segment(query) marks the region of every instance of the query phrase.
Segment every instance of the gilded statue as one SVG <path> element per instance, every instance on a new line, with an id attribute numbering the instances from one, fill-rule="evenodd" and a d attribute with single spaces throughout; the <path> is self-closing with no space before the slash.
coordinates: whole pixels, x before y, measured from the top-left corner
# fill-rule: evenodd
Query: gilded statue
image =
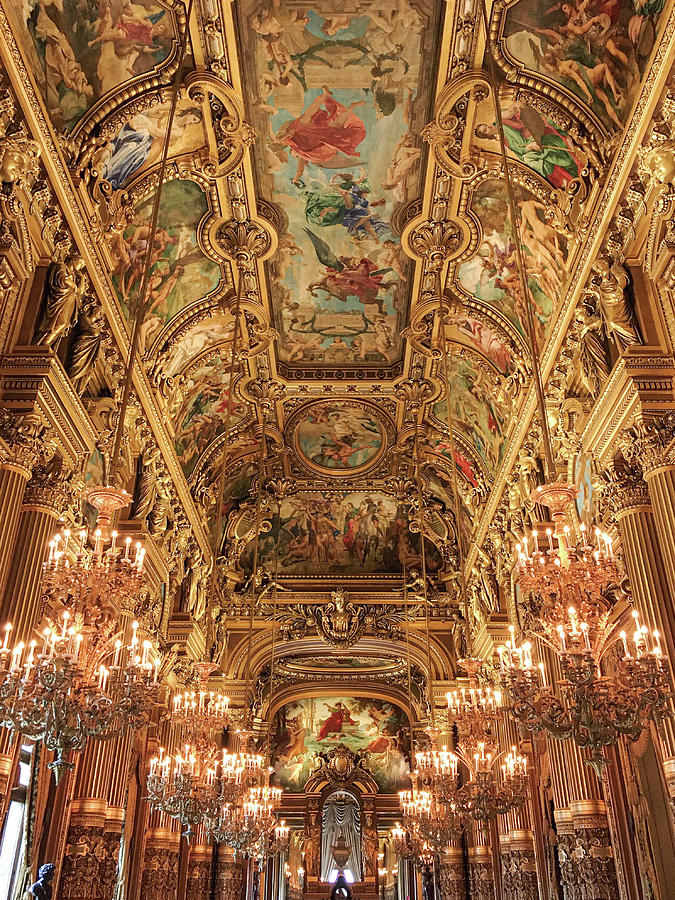
<path id="1" fill-rule="evenodd" d="M 103 312 L 93 300 L 84 304 L 79 316 L 77 331 L 69 356 L 69 360 L 66 370 L 75 391 L 80 395 L 84 394 L 93 374 L 100 352 L 103 341 L 102 329 L 105 319 Z"/>
<path id="2" fill-rule="evenodd" d="M 580 372 L 582 381 L 589 394 L 594 398 L 598 396 L 610 370 L 605 339 L 605 327 L 601 318 L 588 302 L 581 302 L 575 311 L 575 319 L 579 326 L 579 337 L 580 343 L 579 354 Z"/>
<path id="3" fill-rule="evenodd" d="M 68 334 L 77 322 L 82 302 L 87 286 L 84 262 L 77 254 L 71 253 L 62 261 L 56 261 L 51 264 L 47 278 L 45 310 L 37 333 L 36 344 L 51 347 L 57 345 L 61 338 Z"/>
<path id="4" fill-rule="evenodd" d="M 170 477 L 165 474 L 157 476 L 155 487 L 155 495 L 154 502 L 148 516 L 148 526 L 151 534 L 156 535 L 161 535 L 166 532 L 169 524 L 168 518 L 171 507 L 171 493 L 170 489 L 171 481 Z"/>
<path id="5" fill-rule="evenodd" d="M 632 311 L 625 290 L 628 283 L 628 276 L 623 266 L 618 263 L 611 263 L 602 257 L 594 262 L 592 269 L 595 274 L 586 290 L 589 295 L 595 299 L 598 309 L 602 316 L 607 335 L 615 340 L 620 351 L 633 344 L 640 342 Z"/>
<path id="6" fill-rule="evenodd" d="M 152 510 L 155 502 L 157 478 L 158 474 L 157 465 L 162 456 L 157 446 L 147 446 L 137 458 L 136 475 L 130 518 L 135 519 L 144 519 Z"/>

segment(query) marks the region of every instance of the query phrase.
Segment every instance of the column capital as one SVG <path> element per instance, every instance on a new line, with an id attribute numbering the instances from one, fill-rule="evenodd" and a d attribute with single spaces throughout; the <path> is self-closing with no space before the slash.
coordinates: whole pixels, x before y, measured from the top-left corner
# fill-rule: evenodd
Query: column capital
<path id="1" fill-rule="evenodd" d="M 670 410 L 661 416 L 647 421 L 641 421 L 627 429 L 623 436 L 622 443 L 622 452 L 627 462 L 639 465 L 646 477 L 656 469 L 663 467 L 675 467 L 675 410 Z"/>
<path id="2" fill-rule="evenodd" d="M 37 414 L 31 413 L 17 413 L 7 409 L 0 409 L 0 465 L 9 468 L 13 467 L 19 469 L 28 477 L 35 466 L 45 459 L 52 447 L 46 439 L 48 428 Z"/>
<path id="3" fill-rule="evenodd" d="M 60 458 L 55 458 L 47 464 L 41 463 L 35 466 L 25 490 L 22 504 L 23 508 L 38 508 L 58 516 L 74 501 L 79 484 L 79 478 L 73 478 L 73 469 Z"/>
<path id="4" fill-rule="evenodd" d="M 623 514 L 652 506 L 647 484 L 639 467 L 632 465 L 619 466 L 613 465 L 602 474 L 603 481 L 601 494 L 603 506 L 613 519 L 618 519 Z"/>

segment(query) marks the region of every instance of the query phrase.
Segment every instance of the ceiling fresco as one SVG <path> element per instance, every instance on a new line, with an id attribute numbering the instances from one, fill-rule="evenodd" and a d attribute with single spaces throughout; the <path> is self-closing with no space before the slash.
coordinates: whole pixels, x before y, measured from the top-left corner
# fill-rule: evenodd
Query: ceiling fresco
<path id="1" fill-rule="evenodd" d="M 421 567 L 421 537 L 411 529 L 415 434 L 420 434 L 425 497 L 432 506 L 424 554 L 429 575 L 449 584 L 456 575 L 455 469 L 464 546 L 470 548 L 514 461 L 532 372 L 524 302 L 516 273 L 516 239 L 522 243 L 539 352 L 548 352 L 572 284 L 571 262 L 582 258 L 580 240 L 553 197 L 591 195 L 609 165 L 659 34 L 660 3 L 590 0 L 574 5 L 498 0 L 489 11 L 497 63 L 505 74 L 498 98 L 518 207 L 518 235 L 511 227 L 494 106 L 471 5 L 468 30 L 453 28 L 458 7 L 430 0 L 312 0 L 194 0 L 151 264 L 139 359 L 148 380 L 137 392 L 140 402 L 155 404 L 154 423 L 205 558 L 213 548 L 216 517 L 223 523 L 219 559 L 228 561 L 228 588 L 241 599 L 253 563 L 252 518 L 259 483 L 266 486 L 265 531 L 259 539 L 260 563 L 269 573 L 276 567 L 298 592 L 343 578 L 360 589 L 370 580 L 400 591 L 402 572 Z M 105 306 L 117 341 L 137 312 L 178 47 L 187 7 L 177 0 L 25 0 L 9 4 L 26 65 L 46 112 L 77 201 L 96 236 Z M 292 711 L 316 743 L 327 706 Z M 230 376 L 236 295 L 242 303 L 233 396 Z M 441 288 L 449 302 L 441 343 L 437 295 L 440 256 Z M 299 786 L 305 776 L 290 755 L 283 777 Z M 364 728 L 374 727 L 367 710 L 354 707 L 350 716 Z M 589 493 L 589 468 L 578 459 L 577 478 Z M 91 385 L 106 385 L 104 358 Z M 250 238 L 239 257 L 234 233 Z M 282 758 L 293 738 L 278 733 Z M 99 223 L 95 215 L 108 203 L 111 218 Z"/>
<path id="2" fill-rule="evenodd" d="M 476 254 L 460 265 L 457 275 L 458 284 L 466 293 L 483 301 L 501 314 L 518 329 L 522 336 L 527 334 L 526 313 L 518 286 L 514 236 L 509 218 L 505 183 L 495 178 L 487 178 L 480 182 L 471 196 L 470 209 L 479 223 L 480 237 Z M 539 342 L 546 333 L 564 279 L 567 250 L 566 239 L 547 222 L 545 216 L 545 203 L 531 192 L 517 185 L 515 191 L 520 217 L 520 238 L 522 242 L 530 296 L 533 304 L 535 326 Z"/>
<path id="3" fill-rule="evenodd" d="M 563 187 L 579 175 L 588 161 L 587 156 L 571 135 L 548 115 L 539 111 L 533 103 L 520 94 L 518 100 L 514 91 L 502 92 L 500 107 L 508 156 L 520 162 L 555 188 Z M 474 145 L 478 148 L 499 154 L 499 135 L 493 100 L 490 96 L 476 105 L 476 123 L 474 127 Z M 536 105 L 541 107 L 541 98 L 537 98 Z"/>
<path id="4" fill-rule="evenodd" d="M 391 422 L 377 406 L 351 400 L 341 400 L 334 402 L 315 402 L 303 407 L 290 419 L 288 429 L 289 441 L 301 461 L 309 471 L 334 477 L 355 475 L 368 470 L 377 464 L 385 452 L 393 431 Z"/>
<path id="5" fill-rule="evenodd" d="M 191 474 L 200 456 L 213 441 L 223 433 L 227 423 L 232 427 L 240 422 L 246 413 L 246 407 L 234 396 L 230 401 L 230 354 L 224 350 L 203 359 L 192 367 L 186 380 L 184 401 L 176 417 L 174 444 L 179 461 L 187 477 Z"/>
<path id="6" fill-rule="evenodd" d="M 389 366 L 401 358 L 403 346 L 400 334 L 406 319 L 412 273 L 410 262 L 402 251 L 394 220 L 396 209 L 420 193 L 422 145 L 419 136 L 430 107 L 438 20 L 419 4 L 405 0 L 383 4 L 373 0 L 362 0 L 338 15 L 333 2 L 256 1 L 238 5 L 248 114 L 259 136 L 254 153 L 259 193 L 282 209 L 285 218 L 280 240 L 282 250 L 269 266 L 271 298 L 275 324 L 280 333 L 278 352 L 280 363 L 330 367 L 346 364 L 365 368 Z"/>
<path id="7" fill-rule="evenodd" d="M 101 98 L 132 78 L 153 71 L 169 58 L 176 36 L 176 21 L 170 9 L 155 0 L 46 0 L 28 0 L 19 4 L 11 4 L 18 22 L 17 32 L 25 37 L 24 46 L 33 76 L 42 93 L 49 116 L 60 131 L 71 131 L 84 114 Z"/>
<path id="8" fill-rule="evenodd" d="M 286 575 L 360 575 L 368 573 L 387 574 L 401 573 L 404 569 L 421 568 L 420 538 L 409 530 L 409 504 L 398 501 L 388 494 L 376 491 L 328 491 L 301 492 L 280 501 L 280 515 L 272 514 L 272 528 L 259 540 L 258 553 L 262 567 L 270 573 L 276 570 L 277 548 L 279 569 Z M 438 550 L 430 540 L 425 540 L 425 559 L 428 572 L 439 572 L 443 564 Z M 255 542 L 251 542 L 240 560 L 245 571 L 251 571 Z"/>
<path id="9" fill-rule="evenodd" d="M 623 0 L 609 3 L 595 0 L 578 4 L 543 5 L 535 0 L 520 0 L 508 8 L 501 28 L 507 55 L 518 64 L 564 87 L 594 113 L 610 131 L 623 126 L 653 46 L 662 3 L 634 3 Z"/>
<path id="10" fill-rule="evenodd" d="M 131 114 L 118 128 L 105 148 L 101 164 L 105 179 L 116 189 L 128 187 L 131 181 L 140 177 L 143 173 L 159 163 L 161 158 L 169 115 L 170 103 L 166 101 Z M 170 156 L 175 157 L 193 155 L 205 145 L 207 139 L 202 108 L 183 96 L 177 104 L 169 149 Z"/>
<path id="11" fill-rule="evenodd" d="M 221 267 L 206 255 L 200 245 L 198 235 L 201 221 L 210 213 L 206 194 L 196 182 L 186 178 L 167 182 L 164 186 L 151 260 L 146 302 L 146 313 L 141 334 L 141 348 L 146 349 L 166 323 L 182 310 L 215 290 L 221 281 L 222 275 Z M 146 261 L 153 198 L 150 196 L 136 203 L 133 221 L 122 234 L 115 235 L 109 244 L 113 263 L 113 282 L 125 313 L 132 317 L 136 312 L 143 271 Z"/>
<path id="12" fill-rule="evenodd" d="M 354 752 L 364 751 L 369 754 L 366 765 L 383 793 L 393 793 L 409 784 L 409 766 L 406 755 L 409 747 L 408 718 L 403 710 L 387 701 L 328 696 L 295 701 L 281 708 L 276 714 L 273 725 L 272 757 L 275 773 L 283 789 L 292 792 L 301 792 L 313 768 L 314 754 L 326 751 L 342 743 Z"/>

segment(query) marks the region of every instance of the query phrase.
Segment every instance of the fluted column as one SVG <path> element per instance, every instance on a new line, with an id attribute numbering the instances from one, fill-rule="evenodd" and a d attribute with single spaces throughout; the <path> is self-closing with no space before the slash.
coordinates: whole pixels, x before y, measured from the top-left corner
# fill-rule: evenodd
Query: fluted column
<path id="1" fill-rule="evenodd" d="M 33 469 L 32 476 L 25 489 L 16 528 L 16 543 L 0 606 L 0 622 L 12 621 L 12 642 L 29 641 L 38 622 L 41 593 L 42 566 L 47 554 L 47 546 L 53 535 L 56 521 L 63 511 L 70 497 L 69 480 L 73 472 L 61 461 L 53 461 L 47 465 L 38 465 Z"/>
<path id="2" fill-rule="evenodd" d="M 17 528 L 25 487 L 30 477 L 33 466 L 39 462 L 45 448 L 44 438 L 45 430 L 38 417 L 29 415 L 16 415 L 5 409 L 0 411 L 0 514 L 0 595 L 4 589 L 6 579 L 12 563 L 12 557 L 17 539 Z"/>
<path id="3" fill-rule="evenodd" d="M 675 658 L 675 622 L 670 611 L 675 610 L 674 597 L 668 577 L 668 565 L 664 556 L 663 534 L 658 527 L 651 501 L 651 492 L 639 469 L 635 467 L 624 467 L 608 472 L 608 482 L 604 495 L 609 502 L 620 532 L 624 561 L 629 579 L 634 604 L 651 630 L 658 629 L 661 634 L 672 677 Z M 663 754 L 666 761 L 675 757 L 675 725 L 669 718 L 663 725 Z"/>
<path id="4" fill-rule="evenodd" d="M 213 856 L 213 844 L 207 843 L 203 838 L 190 847 L 189 856 L 189 862 L 187 874 L 187 889 L 186 896 L 191 900 L 210 900 L 211 894 L 211 875 Z"/>
<path id="5" fill-rule="evenodd" d="M 614 853 L 607 818 L 602 785 L 587 762 L 589 754 L 570 739 L 560 741 L 549 736 L 548 741 L 558 843 L 558 857 L 565 900 L 618 900 L 619 891 L 614 862 Z M 545 661 L 552 680 L 562 678 L 557 656 L 539 645 L 542 657 Z"/>
<path id="6" fill-rule="evenodd" d="M 113 765 L 115 741 L 109 742 L 89 741 L 78 766 L 75 790 L 72 803 L 65 858 L 59 885 L 59 897 L 63 900 L 112 900 L 116 881 L 120 839 L 119 827 L 110 830 L 107 826 L 108 803 L 107 798 Z"/>
<path id="7" fill-rule="evenodd" d="M 244 862 L 240 860 L 235 860 L 233 851 L 223 845 L 219 845 L 217 852 L 215 895 L 214 900 L 241 900 L 243 883 L 243 872 Z"/>
<path id="8" fill-rule="evenodd" d="M 5 526 L 12 529 L 14 540 L 9 566 L 0 603 L 0 628 L 7 622 L 12 622 L 11 644 L 21 641 L 28 643 L 33 636 L 40 612 L 42 564 L 46 555 L 46 549 L 53 532 L 56 519 L 62 512 L 69 493 L 64 489 L 69 472 L 61 463 L 52 461 L 49 465 L 37 464 L 33 468 L 29 482 L 22 481 L 21 498 L 17 520 Z M 0 792 L 4 792 L 3 782 L 8 776 L 12 758 L 11 733 L 6 729 L 0 729 Z"/>
<path id="9" fill-rule="evenodd" d="M 160 812 L 154 812 L 150 815 L 146 837 L 144 861 L 140 896 L 142 900 L 175 900 L 177 891 L 180 848 L 180 824 Z"/>

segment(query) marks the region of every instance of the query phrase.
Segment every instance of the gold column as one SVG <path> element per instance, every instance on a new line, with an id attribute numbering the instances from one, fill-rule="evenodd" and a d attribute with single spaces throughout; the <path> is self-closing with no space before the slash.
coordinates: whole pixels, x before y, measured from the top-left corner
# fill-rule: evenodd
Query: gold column
<path id="1" fill-rule="evenodd" d="M 11 566 L 13 553 L 17 537 L 17 528 L 24 491 L 34 465 L 38 463 L 45 448 L 44 438 L 45 430 L 38 417 L 28 414 L 15 414 L 4 408 L 0 413 L 0 516 L 0 593 L 4 588 L 6 579 Z"/>
<path id="2" fill-rule="evenodd" d="M 70 811 L 70 818 L 64 862 L 59 885 L 59 897 L 65 900 L 90 900 L 93 896 L 112 898 L 114 891 L 119 850 L 119 834 L 110 833 L 106 830 L 107 798 L 113 759 L 111 743 L 89 740 L 78 766 L 75 789 Z M 96 884 L 96 895 L 91 891 Z"/>
<path id="3" fill-rule="evenodd" d="M 150 816 L 146 836 L 144 861 L 140 895 L 141 900 L 175 900 L 178 887 L 178 878 L 180 847 L 180 824 L 161 813 L 153 812 Z"/>
<path id="4" fill-rule="evenodd" d="M 22 641 L 26 643 L 32 638 L 40 612 L 42 564 L 46 555 L 46 549 L 53 532 L 56 519 L 64 507 L 67 495 L 64 489 L 67 472 L 62 466 L 53 464 L 45 465 L 39 464 L 34 467 L 29 483 L 22 482 L 22 499 L 17 520 L 3 527 L 13 528 L 14 544 L 0 605 L 0 623 L 11 622 L 13 626 L 11 638 L 12 644 Z M 0 790 L 3 794 L 12 759 L 11 732 L 0 728 Z"/>
<path id="5" fill-rule="evenodd" d="M 56 521 L 63 511 L 69 498 L 68 481 L 72 472 L 60 462 L 53 462 L 47 465 L 37 465 L 25 489 L 16 528 L 15 548 L 0 605 L 0 622 L 12 621 L 12 642 L 30 641 L 38 621 L 41 592 L 42 565 L 47 555 L 47 547 L 55 528 Z"/>
<path id="6" fill-rule="evenodd" d="M 234 851 L 220 844 L 217 849 L 216 887 L 214 900 L 241 900 L 243 881 L 243 860 L 234 860 Z"/>
<path id="7" fill-rule="evenodd" d="M 675 623 L 669 612 L 674 609 L 673 594 L 668 577 L 668 564 L 664 557 L 666 541 L 659 540 L 659 532 L 651 502 L 651 493 L 639 470 L 633 467 L 626 467 L 620 470 L 613 470 L 606 494 L 616 518 L 621 538 L 623 557 L 630 582 L 633 601 L 641 616 L 651 630 L 658 629 L 662 636 L 672 675 L 675 658 Z M 669 718 L 664 724 L 663 735 L 663 753 L 666 760 L 675 757 L 675 725 Z"/>
<path id="8" fill-rule="evenodd" d="M 586 763 L 589 758 L 588 752 L 582 749 L 571 739 L 559 740 L 549 736 L 548 741 L 558 843 L 558 857 L 565 900 L 618 900 L 619 891 L 614 863 L 614 853 L 607 818 L 602 786 L 594 772 Z M 541 655 L 553 681 L 562 678 L 557 656 L 539 645 Z"/>

